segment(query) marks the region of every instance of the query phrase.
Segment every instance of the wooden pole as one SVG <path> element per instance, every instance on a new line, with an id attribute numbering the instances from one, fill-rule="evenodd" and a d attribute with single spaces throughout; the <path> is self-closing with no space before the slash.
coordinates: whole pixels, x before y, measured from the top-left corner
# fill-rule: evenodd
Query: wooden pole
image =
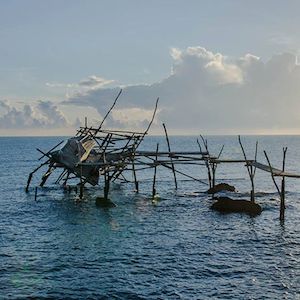
<path id="1" fill-rule="evenodd" d="M 285 199 L 285 180 L 283 180 L 284 177 L 282 178 L 283 182 L 282 180 L 281 191 L 275 179 L 272 166 L 271 165 L 270 161 L 266 152 L 265 150 L 264 152 L 265 156 L 267 160 L 271 172 L 271 176 L 274 184 L 280 197 L 280 220 L 283 221 L 284 221 L 284 216 L 285 202 L 284 197 Z M 286 150 L 282 152 L 284 153 L 283 157 L 283 170 L 285 167 L 285 160 Z"/>
<path id="2" fill-rule="evenodd" d="M 239 143 L 242 150 L 243 155 L 246 162 L 246 166 L 249 176 L 251 182 L 251 186 L 250 197 L 251 202 L 255 202 L 255 193 L 254 182 L 255 170 L 252 165 L 250 167 L 247 162 L 247 158 L 243 145 L 241 141 L 240 135 L 239 134 L 238 139 Z M 255 158 L 257 155 L 257 145 L 256 143 Z"/>
<path id="3" fill-rule="evenodd" d="M 153 180 L 152 193 L 152 197 L 153 199 L 156 194 L 156 187 L 155 189 L 156 180 L 157 164 L 157 154 L 159 149 L 159 145 L 157 142 L 156 153 L 154 164 L 154 173 Z"/>
<path id="4" fill-rule="evenodd" d="M 216 187 L 215 186 L 215 179 L 216 167 L 216 163 L 214 162 L 212 162 L 212 188 Z"/>
<path id="5" fill-rule="evenodd" d="M 39 188 L 35 187 L 35 202 L 37 199 L 37 189 Z"/>
<path id="6" fill-rule="evenodd" d="M 208 161 L 208 159 L 203 160 L 205 161 L 205 165 L 207 169 L 208 176 L 209 188 L 212 188 L 212 179 L 211 174 L 210 165 Z M 200 153 L 202 153 L 202 150 L 201 145 L 198 139 L 197 138 L 197 143 L 199 147 Z"/>
<path id="7" fill-rule="evenodd" d="M 134 163 L 135 159 L 135 155 L 133 154 L 132 164 L 132 168 L 133 174 L 135 185 L 135 192 L 138 193 L 139 191 L 139 184 L 137 180 L 136 172 L 135 167 L 135 161 Z"/>
<path id="8" fill-rule="evenodd" d="M 105 183 L 104 188 L 104 199 L 107 200 L 108 200 L 109 187 L 110 185 L 109 174 L 110 173 L 106 172 L 104 174 L 104 179 Z"/>
<path id="9" fill-rule="evenodd" d="M 29 191 L 29 187 L 34 173 L 38 171 L 41 167 L 47 164 L 48 164 L 49 160 L 47 160 L 47 161 L 43 163 L 39 166 L 33 171 L 29 174 L 26 187 L 25 190 L 27 194 Z"/>
<path id="10" fill-rule="evenodd" d="M 285 217 L 285 176 L 282 176 L 281 188 L 280 211 L 280 220 L 283 221 Z M 283 157 L 282 172 L 286 171 L 285 170 L 285 164 L 287 148 L 286 146 L 284 149 L 283 147 Z"/>
<path id="11" fill-rule="evenodd" d="M 169 140 L 167 130 L 165 125 L 163 122 L 162 126 L 163 125 L 165 133 L 168 149 L 169 153 L 170 153 L 169 155 L 171 163 L 172 170 L 174 179 L 175 187 L 176 191 L 178 186 L 177 184 L 177 180 L 176 176 L 175 169 L 173 161 L 171 154 L 171 149 Z"/>
<path id="12" fill-rule="evenodd" d="M 42 176 L 42 180 L 40 184 L 40 185 L 42 188 L 51 174 L 54 168 L 53 167 L 53 163 L 50 163 L 49 167 L 46 173 Z"/>
<path id="13" fill-rule="evenodd" d="M 80 191 L 79 198 L 82 199 L 83 197 L 83 187 L 82 172 L 82 166 L 80 166 L 81 173 L 80 174 Z"/>

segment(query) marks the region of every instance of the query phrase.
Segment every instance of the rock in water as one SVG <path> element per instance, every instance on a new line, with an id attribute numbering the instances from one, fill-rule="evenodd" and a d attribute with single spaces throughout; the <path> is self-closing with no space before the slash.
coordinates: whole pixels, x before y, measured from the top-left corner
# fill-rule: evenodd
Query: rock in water
<path id="1" fill-rule="evenodd" d="M 236 191 L 235 187 L 230 185 L 226 183 L 221 183 L 219 184 L 218 184 L 211 188 L 206 192 L 209 194 L 213 194 L 223 191 L 229 191 L 233 192 Z"/>
<path id="2" fill-rule="evenodd" d="M 106 208 L 116 207 L 116 204 L 111 201 L 110 199 L 106 199 L 103 197 L 97 197 L 96 200 L 96 206 Z"/>
<path id="3" fill-rule="evenodd" d="M 256 203 L 246 200 L 234 200 L 230 198 L 226 197 L 220 197 L 215 199 L 217 200 L 211 207 L 211 209 L 226 213 L 235 212 L 244 212 L 249 214 L 253 216 L 260 214 L 262 211 L 262 209 L 260 205 Z"/>

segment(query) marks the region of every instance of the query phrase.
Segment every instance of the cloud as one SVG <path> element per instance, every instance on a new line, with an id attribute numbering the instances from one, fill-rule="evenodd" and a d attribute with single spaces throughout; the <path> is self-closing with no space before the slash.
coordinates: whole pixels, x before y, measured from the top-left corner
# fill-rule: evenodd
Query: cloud
<path id="1" fill-rule="evenodd" d="M 88 89 L 99 88 L 110 84 L 116 81 L 112 80 L 109 80 L 102 77 L 99 77 L 95 75 L 92 75 L 82 80 L 78 83 L 67 83 L 51 82 L 47 82 L 46 85 L 47 86 L 51 88 L 63 88 L 84 89 Z"/>
<path id="2" fill-rule="evenodd" d="M 102 87 L 109 84 L 114 82 L 114 80 L 108 80 L 104 78 L 95 76 L 96 75 L 91 75 L 93 76 L 90 76 L 86 79 L 80 81 L 78 85 L 81 86 L 89 88 Z"/>
<path id="3" fill-rule="evenodd" d="M 239 132 L 276 131 L 284 129 L 288 130 L 300 128 L 300 83 L 300 67 L 294 54 L 284 53 L 275 55 L 265 62 L 255 55 L 249 54 L 235 58 L 210 51 L 202 47 L 189 47 L 183 50 L 172 47 L 170 53 L 173 59 L 173 64 L 169 76 L 162 80 L 149 85 L 143 84 L 125 87 L 116 108 L 120 113 L 118 121 L 117 113 L 110 118 L 121 123 L 128 122 L 134 115 L 138 110 L 148 112 L 153 109 L 155 98 L 160 97 L 160 106 L 159 120 L 167 123 L 169 128 L 183 132 L 199 131 L 224 133 Z M 94 107 L 102 115 L 106 112 L 120 88 L 96 88 L 75 93 L 63 104 Z M 139 113 L 136 113 L 134 123 L 138 123 Z M 145 116 L 140 112 L 140 121 L 144 122 Z"/>
<path id="4" fill-rule="evenodd" d="M 78 120 L 76 120 L 75 124 L 71 124 L 66 118 L 56 105 L 49 101 L 40 101 L 35 105 L 24 105 L 20 108 L 14 107 L 7 101 L 0 100 L 0 128 L 3 129 L 35 129 L 33 128 L 42 129 L 61 128 L 70 127 L 78 124 Z"/>

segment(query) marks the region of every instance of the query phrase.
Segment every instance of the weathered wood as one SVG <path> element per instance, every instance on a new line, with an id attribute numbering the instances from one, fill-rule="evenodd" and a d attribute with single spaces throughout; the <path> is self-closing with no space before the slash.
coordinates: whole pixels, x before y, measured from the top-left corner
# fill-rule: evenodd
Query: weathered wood
<path id="1" fill-rule="evenodd" d="M 251 162 L 250 164 L 256 167 L 257 168 L 270 173 L 273 172 L 273 175 L 276 177 L 283 177 L 296 178 L 300 178 L 300 174 L 298 174 L 290 172 L 283 172 L 282 170 L 275 168 L 271 166 L 271 167 L 258 162 Z M 272 172 L 271 170 L 272 168 Z"/>
<path id="2" fill-rule="evenodd" d="M 204 162 L 205 160 L 205 164 L 207 171 L 208 177 L 209 187 L 211 190 L 212 186 L 212 181 L 211 170 L 209 162 L 209 159 L 205 159 Z M 200 151 L 200 155 L 202 152 L 202 148 L 200 143 L 198 139 L 197 138 L 197 143 Z M 200 158 L 203 158 L 203 154 L 202 157 Z"/>
<path id="3" fill-rule="evenodd" d="M 285 217 L 285 176 L 282 176 L 281 188 L 280 207 L 280 220 L 283 221 Z M 284 174 L 285 170 L 285 165 L 286 157 L 287 147 L 286 147 L 284 148 L 283 149 L 283 158 L 282 171 Z"/>
<path id="4" fill-rule="evenodd" d="M 94 134 L 94 137 L 97 133 L 98 132 L 99 132 L 102 126 L 110 113 L 113 109 L 116 104 L 116 103 L 122 92 L 122 88 L 119 92 L 112 105 L 104 117 L 97 130 Z"/>
<path id="5" fill-rule="evenodd" d="M 172 156 L 169 156 L 171 161 L 171 165 L 174 179 L 175 187 L 176 190 L 178 186 L 177 185 L 177 181 L 176 176 L 175 169 L 173 161 Z M 166 138 L 168 149 L 169 152 L 171 152 L 171 149 L 168 135 L 166 127 L 164 123 L 163 122 L 163 126 Z"/>
<path id="6" fill-rule="evenodd" d="M 156 194 L 156 187 L 155 189 L 156 180 L 157 164 L 156 165 L 157 156 L 157 154 L 155 160 L 154 173 L 153 180 L 152 193 L 152 197 L 153 199 Z M 157 142 L 156 153 L 157 153 L 159 148 L 159 144 Z"/>
<path id="7" fill-rule="evenodd" d="M 254 171 L 253 166 L 246 163 L 246 167 L 248 172 L 251 184 L 250 197 L 251 202 L 255 202 L 255 198 L 254 181 Z M 243 144 L 242 144 L 240 135 L 239 134 L 238 139 L 239 143 L 242 150 L 242 151 L 245 161 L 247 161 L 247 158 L 246 153 L 244 149 Z M 256 151 L 255 154 L 257 151 L 256 149 Z"/>
<path id="8" fill-rule="evenodd" d="M 53 147 L 48 151 L 45 153 L 41 151 L 39 152 L 42 152 L 43 156 L 42 155 L 39 159 L 40 161 L 43 157 L 48 156 L 51 151 L 52 151 L 64 142 L 64 140 L 61 141 Z"/>
<path id="9" fill-rule="evenodd" d="M 29 187 L 34 173 L 37 172 L 40 168 L 49 163 L 49 160 L 47 160 L 47 161 L 43 163 L 31 172 L 28 177 L 27 184 L 25 190 L 27 194 L 29 191 Z"/>
<path id="10" fill-rule="evenodd" d="M 35 202 L 37 199 L 37 189 L 39 188 L 35 187 Z"/>
<path id="11" fill-rule="evenodd" d="M 110 185 L 110 179 L 109 172 L 105 172 L 104 175 L 104 184 L 105 182 L 104 189 L 104 199 L 107 200 L 108 200 L 108 197 Z"/>
<path id="12" fill-rule="evenodd" d="M 41 187 L 43 187 L 49 177 L 53 171 L 54 169 L 53 164 L 50 164 L 46 173 L 42 176 L 42 180 L 40 184 Z"/>
<path id="13" fill-rule="evenodd" d="M 199 156 L 199 154 L 202 155 L 208 155 L 208 153 L 206 152 L 199 153 L 199 151 L 178 151 L 174 152 L 164 151 L 159 151 L 157 154 L 159 156 L 164 156 L 162 155 L 176 157 L 176 156 L 185 155 L 192 155 Z M 136 151 L 136 156 L 156 156 L 156 153 L 155 151 Z"/>
<path id="14" fill-rule="evenodd" d="M 135 165 L 135 151 L 132 156 L 132 168 L 133 174 L 135 185 L 135 190 L 137 194 L 139 191 L 139 184 L 137 180 L 136 170 Z"/>

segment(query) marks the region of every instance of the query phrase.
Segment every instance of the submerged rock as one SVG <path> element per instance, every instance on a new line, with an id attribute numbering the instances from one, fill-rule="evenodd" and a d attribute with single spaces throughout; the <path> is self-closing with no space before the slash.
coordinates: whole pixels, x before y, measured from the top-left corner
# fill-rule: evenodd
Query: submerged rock
<path id="1" fill-rule="evenodd" d="M 217 200 L 211 207 L 211 209 L 226 213 L 235 212 L 244 212 L 249 214 L 253 216 L 260 214 L 262 211 L 262 209 L 260 205 L 256 203 L 246 200 L 234 200 L 230 198 L 226 197 L 220 197 L 215 199 Z"/>
<path id="2" fill-rule="evenodd" d="M 229 191 L 233 192 L 236 191 L 235 187 L 230 185 L 226 183 L 221 183 L 219 184 L 218 184 L 211 188 L 206 192 L 209 194 L 213 194 L 223 191 Z"/>
<path id="3" fill-rule="evenodd" d="M 109 199 L 106 199 L 103 197 L 97 197 L 96 200 L 96 206 L 106 208 L 110 208 L 118 206 Z"/>

